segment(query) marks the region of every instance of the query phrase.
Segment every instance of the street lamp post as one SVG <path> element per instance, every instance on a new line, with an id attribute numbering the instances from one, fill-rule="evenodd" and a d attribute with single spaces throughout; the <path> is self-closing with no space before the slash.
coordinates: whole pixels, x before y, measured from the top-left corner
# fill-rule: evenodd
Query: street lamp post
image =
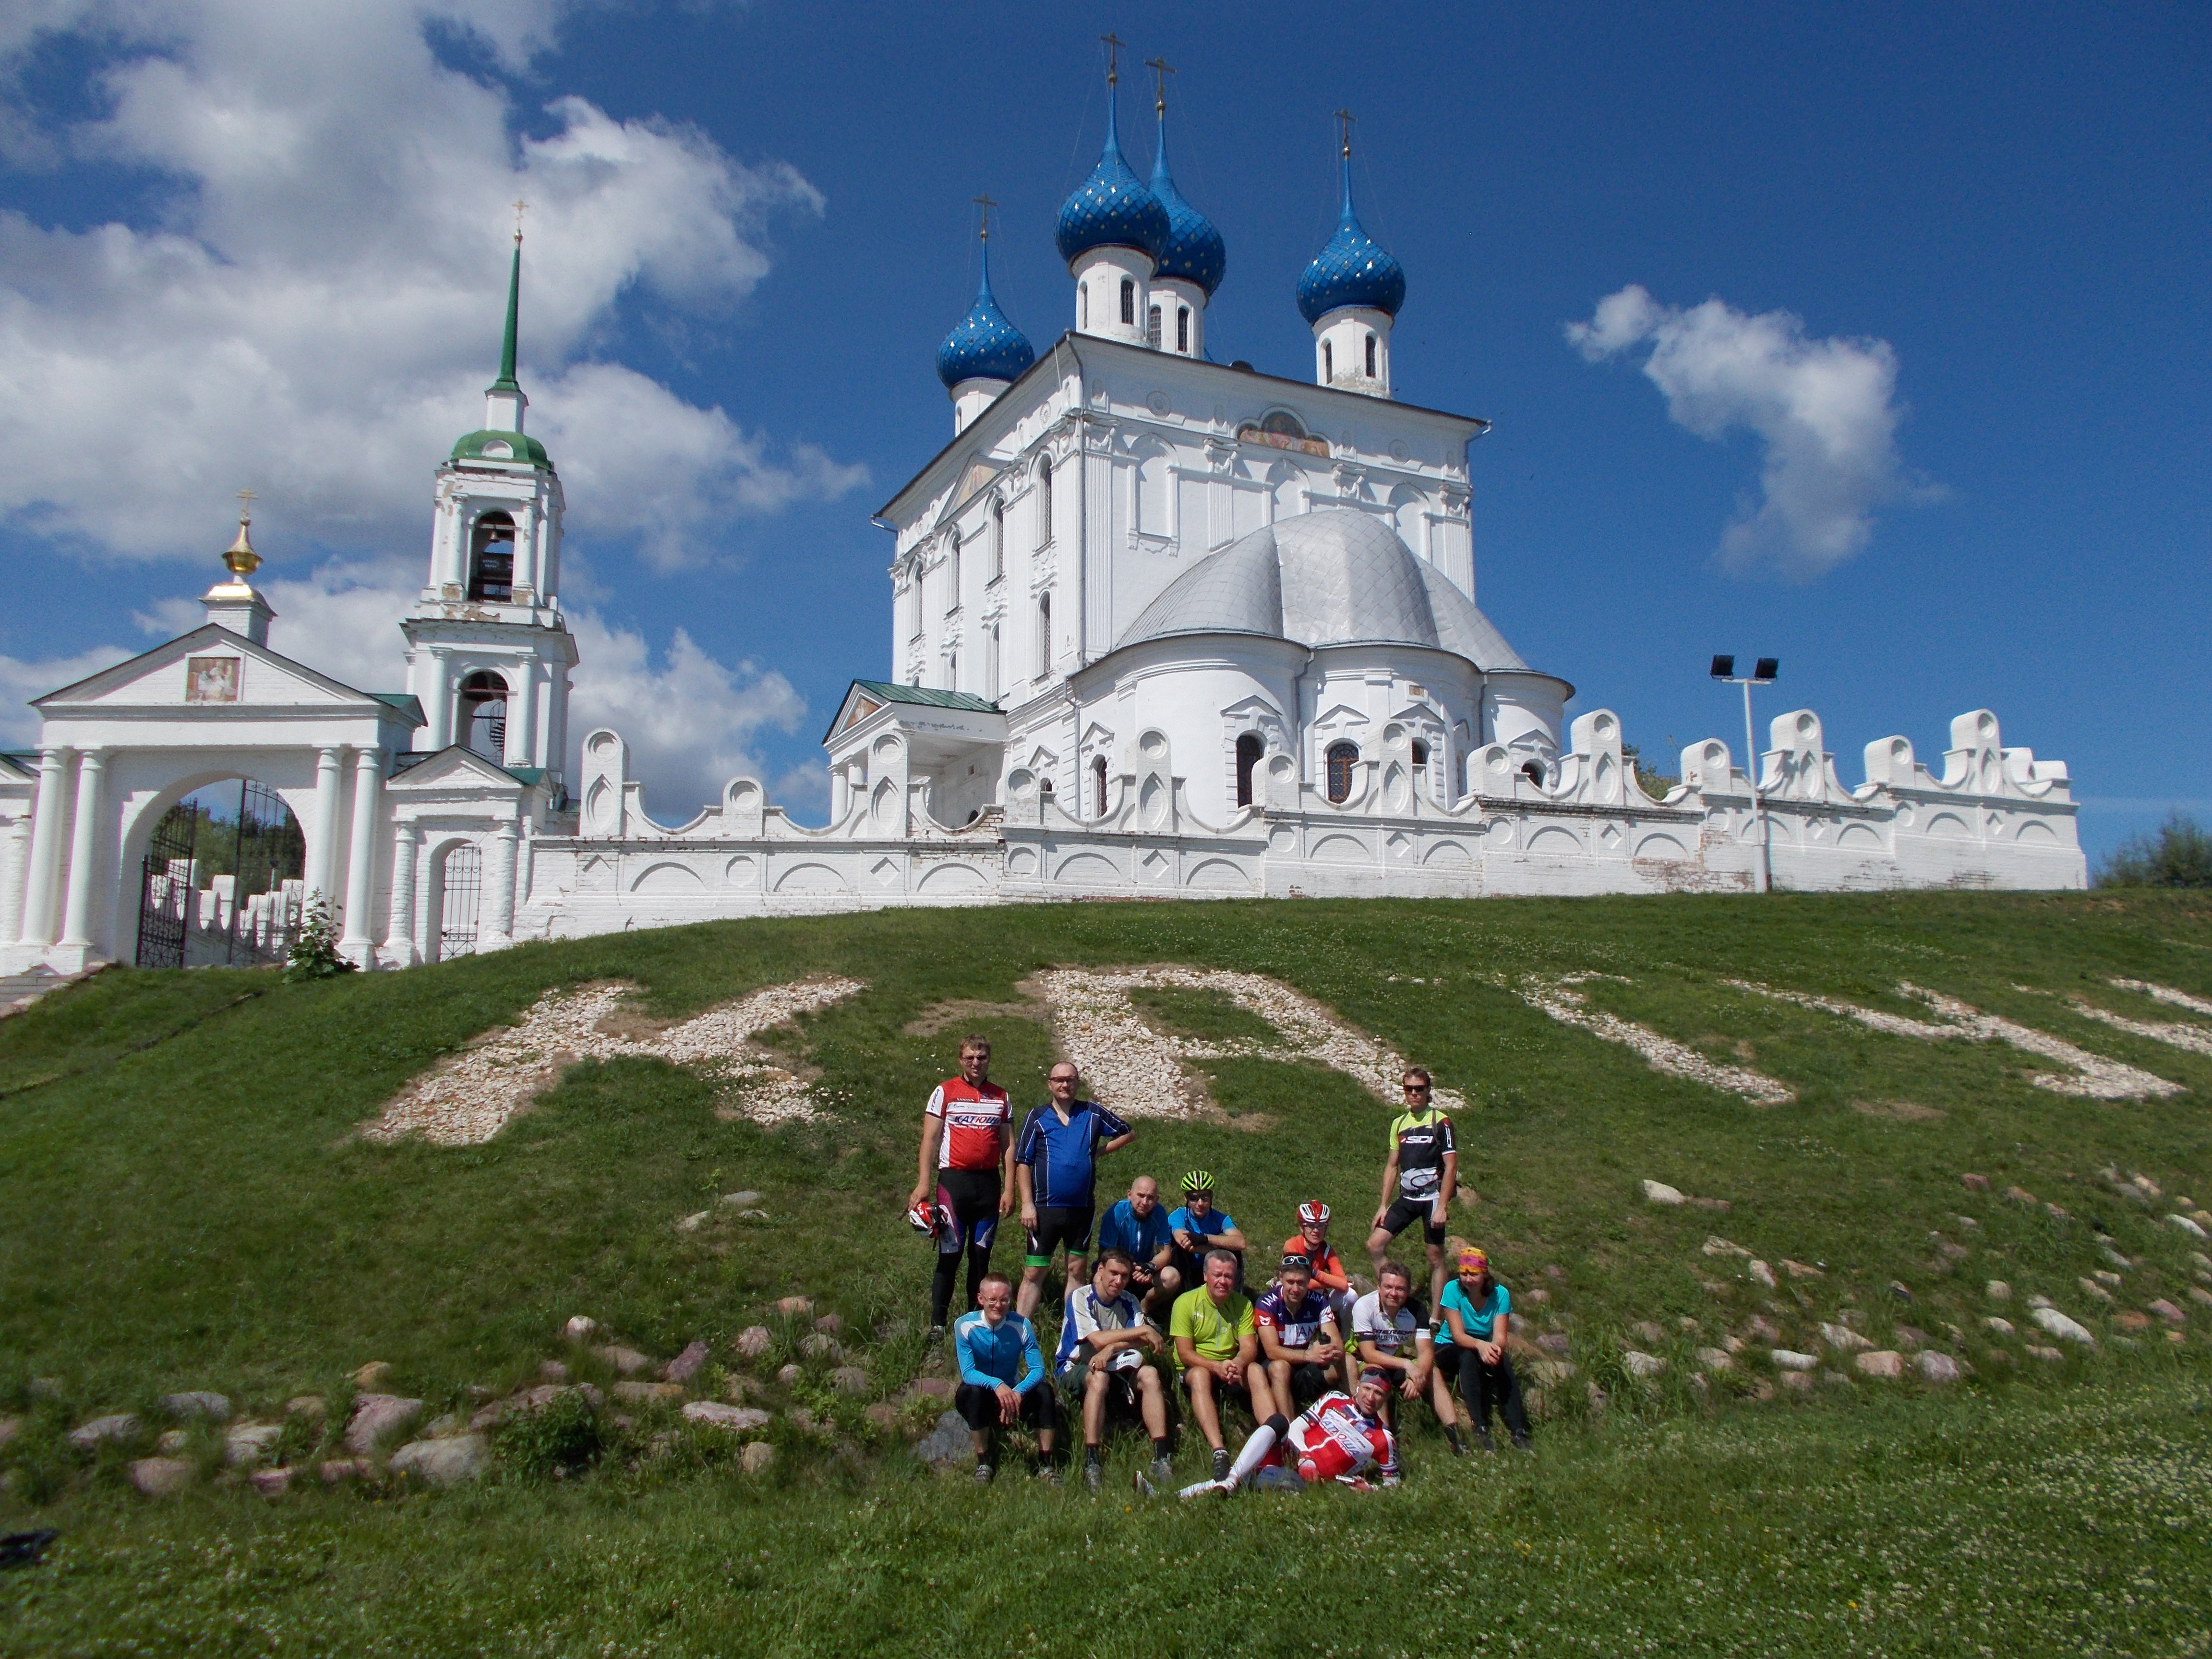
<path id="1" fill-rule="evenodd" d="M 1758 658 L 1751 675 L 1736 676 L 1735 656 L 1717 654 L 1711 659 L 1711 675 L 1715 681 L 1741 686 L 1746 732 L 1747 775 L 1751 785 L 1753 811 L 1759 833 L 1759 859 L 1754 872 L 1755 890 L 1763 893 L 1771 890 L 1771 849 L 1766 817 L 1764 811 L 1752 714 L 1752 687 L 1771 684 L 1778 675 L 1778 659 Z"/>

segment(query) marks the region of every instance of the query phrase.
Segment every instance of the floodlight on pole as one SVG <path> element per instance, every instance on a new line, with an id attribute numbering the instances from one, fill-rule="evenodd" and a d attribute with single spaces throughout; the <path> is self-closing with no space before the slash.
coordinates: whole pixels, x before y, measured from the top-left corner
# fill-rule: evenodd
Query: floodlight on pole
<path id="1" fill-rule="evenodd" d="M 1760 790 L 1758 757 L 1753 732 L 1751 693 L 1753 686 L 1772 684 L 1778 677 L 1778 658 L 1756 658 L 1753 673 L 1741 677 L 1735 673 L 1735 658 L 1732 655 L 1715 654 L 1711 659 L 1710 673 L 1713 680 L 1741 686 L 1746 732 L 1746 770 L 1752 793 L 1753 812 L 1759 829 L 1759 860 L 1754 872 L 1755 891 L 1771 891 L 1771 844 Z"/>

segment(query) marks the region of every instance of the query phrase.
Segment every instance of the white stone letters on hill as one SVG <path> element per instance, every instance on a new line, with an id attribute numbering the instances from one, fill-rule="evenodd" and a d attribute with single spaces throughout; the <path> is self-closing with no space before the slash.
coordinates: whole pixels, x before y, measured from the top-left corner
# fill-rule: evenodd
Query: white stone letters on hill
<path id="1" fill-rule="evenodd" d="M 1686 1046 L 1638 1024 L 1589 1006 L 1586 995 L 1574 988 L 1604 979 L 1624 984 L 1632 982 L 1620 976 L 1595 973 L 1579 973 L 1552 978 L 1528 975 L 1512 988 L 1523 1000 L 1556 1020 L 1635 1050 L 1655 1070 L 1739 1095 L 1756 1106 L 1777 1106 L 1796 1100 L 1796 1091 L 1784 1083 L 1751 1069 L 1714 1062 Z"/>

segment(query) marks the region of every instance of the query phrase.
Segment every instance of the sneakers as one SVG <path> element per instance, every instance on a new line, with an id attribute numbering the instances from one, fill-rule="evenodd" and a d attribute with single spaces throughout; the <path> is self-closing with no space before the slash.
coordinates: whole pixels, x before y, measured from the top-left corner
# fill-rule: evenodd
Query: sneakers
<path id="1" fill-rule="evenodd" d="M 1163 1456 L 1154 1458 L 1150 1467 L 1151 1482 L 1162 1486 L 1168 1484 L 1172 1475 L 1172 1466 L 1170 1459 Z M 1143 1477 L 1139 1475 L 1139 1482 L 1143 1481 Z"/>
<path id="2" fill-rule="evenodd" d="M 1231 1457 L 1224 1448 L 1214 1448 L 1212 1453 L 1212 1474 L 1214 1481 L 1218 1482 L 1225 1480 L 1231 1467 Z"/>
<path id="3" fill-rule="evenodd" d="M 1158 1487 L 1140 1471 L 1133 1475 L 1134 1489 L 1142 1497 L 1150 1498 L 1158 1496 Z M 1152 1465 L 1156 1473 L 1165 1468 L 1165 1461 L 1162 1460 Z M 1165 1480 L 1162 1477 L 1163 1485 Z"/>
<path id="4" fill-rule="evenodd" d="M 1056 1466 L 1048 1463 L 1038 1465 L 1034 1476 L 1039 1483 L 1050 1486 L 1057 1487 L 1061 1484 L 1060 1474 Z"/>
<path id="5" fill-rule="evenodd" d="M 1496 1448 L 1490 1432 L 1486 1428 L 1476 1431 L 1474 1437 L 1477 1449 L 1485 1454 L 1494 1454 Z"/>
<path id="6" fill-rule="evenodd" d="M 1093 1462 L 1085 1463 L 1084 1473 L 1085 1484 L 1089 1490 L 1095 1492 L 1102 1490 L 1103 1483 L 1103 1472 L 1102 1464 Z"/>
<path id="7" fill-rule="evenodd" d="M 1185 1500 L 1212 1496 L 1227 1497 L 1235 1492 L 1234 1484 L 1226 1479 L 1223 1478 L 1196 1484 L 1183 1489 L 1178 1495 Z"/>
<path id="8" fill-rule="evenodd" d="M 928 1330 L 926 1340 L 928 1345 L 933 1347 L 941 1346 L 945 1340 L 947 1328 L 942 1325 L 933 1325 Z"/>
<path id="9" fill-rule="evenodd" d="M 1516 1450 L 1526 1452 L 1532 1451 L 1530 1437 L 1524 1433 L 1512 1435 L 1512 1444 Z"/>
<path id="10" fill-rule="evenodd" d="M 973 1477 L 974 1484 L 979 1486 L 987 1486 L 992 1483 L 994 1474 L 994 1467 L 987 1463 L 978 1462 L 975 1468 Z"/>

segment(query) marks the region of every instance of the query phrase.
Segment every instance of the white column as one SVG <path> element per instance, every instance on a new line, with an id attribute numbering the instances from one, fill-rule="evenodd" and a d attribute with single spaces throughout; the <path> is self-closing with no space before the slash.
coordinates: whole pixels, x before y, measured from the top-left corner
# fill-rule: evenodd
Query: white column
<path id="1" fill-rule="evenodd" d="M 532 766 L 544 763 L 537 758 L 538 739 L 536 726 L 536 691 L 539 665 L 534 659 L 522 660 L 515 671 L 515 690 L 508 708 L 504 763 L 512 766 Z"/>
<path id="2" fill-rule="evenodd" d="M 498 825 L 492 842 L 489 867 L 485 873 L 489 913 L 485 938 L 480 942 L 478 949 L 496 948 L 512 943 L 517 854 L 515 825 L 510 821 Z"/>
<path id="3" fill-rule="evenodd" d="M 22 920 L 25 884 L 27 880 L 30 830 L 27 817 L 11 820 L 0 830 L 0 947 L 13 944 L 19 936 Z"/>
<path id="4" fill-rule="evenodd" d="M 433 647 L 429 653 L 430 665 L 429 695 L 425 710 L 430 749 L 433 752 L 448 746 L 453 741 L 453 702 L 451 674 L 444 651 Z"/>
<path id="5" fill-rule="evenodd" d="M 343 784 L 341 747 L 334 745 L 319 748 L 313 835 L 307 847 L 303 884 L 309 897 L 319 895 L 328 906 L 333 900 L 333 873 L 337 849 Z"/>
<path id="6" fill-rule="evenodd" d="M 369 914 L 372 901 L 380 796 L 381 751 L 373 747 L 357 750 L 351 831 L 348 854 L 347 888 L 340 951 L 361 967 L 373 966 L 372 918 Z"/>
<path id="7" fill-rule="evenodd" d="M 398 825 L 394 835 L 390 905 L 386 936 L 380 958 L 386 966 L 399 968 L 415 965 L 418 960 L 414 944 L 417 842 L 411 824 L 404 822 Z"/>
<path id="8" fill-rule="evenodd" d="M 90 948 L 94 880 L 100 859 L 100 833 L 101 827 L 101 799 L 106 754 L 93 749 L 81 753 L 68 877 L 66 904 L 63 937 L 57 943 L 63 947 L 82 950 Z"/>
<path id="9" fill-rule="evenodd" d="M 20 943 L 27 947 L 43 947 L 53 943 L 61 873 L 67 773 L 70 751 L 64 747 L 51 747 L 41 752 Z"/>

